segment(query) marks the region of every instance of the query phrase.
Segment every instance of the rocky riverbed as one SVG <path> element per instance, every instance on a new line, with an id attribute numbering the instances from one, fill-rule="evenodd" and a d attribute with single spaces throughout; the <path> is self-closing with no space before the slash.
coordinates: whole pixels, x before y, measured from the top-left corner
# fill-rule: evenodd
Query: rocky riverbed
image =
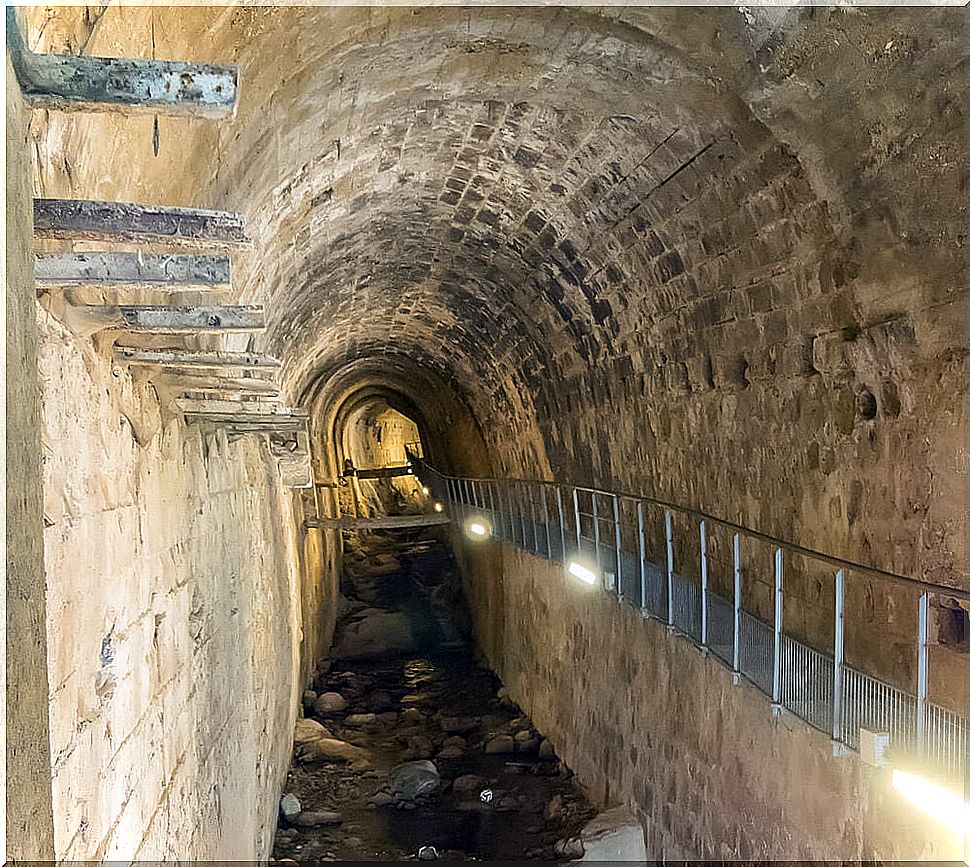
<path id="1" fill-rule="evenodd" d="M 583 855 L 582 829 L 596 813 L 549 741 L 516 706 L 493 673 L 475 660 L 473 648 L 462 640 L 462 619 L 454 603 L 453 563 L 433 536 L 396 552 L 384 541 L 347 558 L 352 570 L 344 588 L 365 598 L 347 596 L 335 646 L 342 658 L 325 666 L 303 699 L 305 717 L 297 722 L 293 763 L 281 807 L 273 858 L 279 862 L 317 860 L 568 860 Z"/>

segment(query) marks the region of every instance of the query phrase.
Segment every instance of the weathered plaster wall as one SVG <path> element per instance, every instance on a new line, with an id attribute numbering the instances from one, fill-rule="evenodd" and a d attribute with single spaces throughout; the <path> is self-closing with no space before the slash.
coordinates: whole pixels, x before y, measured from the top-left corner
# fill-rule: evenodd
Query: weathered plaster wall
<path id="1" fill-rule="evenodd" d="M 5 396 L 5 584 L 3 601 L 4 642 L 4 731 L 5 757 L 3 802 L 5 806 L 4 859 L 50 861 L 53 856 L 51 792 L 49 784 L 48 705 L 40 432 L 40 394 L 37 369 L 37 334 L 35 325 L 32 250 L 33 224 L 28 119 L 8 58 L 6 64 L 6 226 L 4 370 Z"/>
<path id="2" fill-rule="evenodd" d="M 44 532 L 47 584 L 51 740 L 56 853 L 62 859 L 255 859 L 267 856 L 276 822 L 277 799 L 288 762 L 293 721 L 299 693 L 300 591 L 291 491 L 282 487 L 265 442 L 250 436 L 229 444 L 223 432 L 205 434 L 161 413 L 152 385 L 112 366 L 89 340 L 77 338 L 39 310 L 41 379 L 43 388 Z"/>
<path id="3" fill-rule="evenodd" d="M 768 701 L 753 686 L 732 686 L 730 672 L 686 643 L 670 637 L 657 621 L 645 621 L 632 609 L 566 579 L 561 569 L 498 543 L 490 553 L 463 554 L 464 567 L 478 594 L 501 600 L 490 612 L 476 608 L 476 629 L 490 658 L 514 697 L 552 740 L 561 756 L 600 802 L 632 802 L 644 825 L 649 859 L 847 860 L 961 860 L 965 855 L 960 838 L 917 810 L 892 790 L 887 772 L 866 767 L 856 756 L 833 758 L 829 739 L 794 717 L 772 718 Z"/>

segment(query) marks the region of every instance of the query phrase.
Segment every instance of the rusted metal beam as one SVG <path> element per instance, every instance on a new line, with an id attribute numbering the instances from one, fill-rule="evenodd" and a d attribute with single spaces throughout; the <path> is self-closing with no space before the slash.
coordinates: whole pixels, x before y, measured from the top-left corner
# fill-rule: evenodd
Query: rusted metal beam
<path id="1" fill-rule="evenodd" d="M 34 229 L 35 239 L 85 240 L 112 243 L 162 243 L 189 248 L 219 248 L 243 246 L 249 243 L 240 214 L 213 210 L 74 199 L 34 198 Z"/>
<path id="2" fill-rule="evenodd" d="M 227 428 L 231 432 L 239 434 L 252 433 L 275 433 L 296 432 L 306 429 L 307 418 L 283 412 L 259 415 L 250 413 L 204 411 L 189 410 L 182 412 L 186 422 Z"/>
<path id="3" fill-rule="evenodd" d="M 114 357 L 117 362 L 132 365 L 198 370 L 224 370 L 235 373 L 241 370 L 266 372 L 279 370 L 281 363 L 277 358 L 252 353 L 221 351 L 197 351 L 180 349 L 146 350 L 124 347 L 115 347 Z"/>
<path id="4" fill-rule="evenodd" d="M 176 398 L 176 404 L 182 412 L 217 413 L 232 414 L 248 417 L 252 415 L 270 415 L 279 414 L 306 418 L 309 412 L 305 409 L 296 407 L 287 407 L 274 403 L 259 401 L 242 402 L 218 398 L 201 399 L 183 398 Z"/>
<path id="5" fill-rule="evenodd" d="M 447 515 L 435 513 L 431 514 L 396 516 L 387 516 L 376 518 L 329 518 L 321 517 L 305 520 L 305 526 L 313 528 L 350 529 L 402 529 L 449 524 L 450 519 Z"/>
<path id="6" fill-rule="evenodd" d="M 107 328 L 117 328 L 129 331 L 155 333 L 219 333 L 256 332 L 264 330 L 263 308 L 259 306 L 231 306 L 175 307 L 144 305 L 79 305 L 71 308 L 72 316 L 78 323 L 86 323 L 89 331 Z"/>
<path id="7" fill-rule="evenodd" d="M 131 113 L 172 114 L 216 119 L 234 116 L 238 89 L 238 67 L 175 61 L 94 57 L 78 55 L 36 54 L 27 48 L 17 23 L 14 9 L 8 5 L 6 21 L 7 42 L 12 65 L 27 104 L 32 107 L 72 111 L 121 111 Z"/>
<path id="8" fill-rule="evenodd" d="M 254 378 L 187 375 L 166 369 L 161 375 L 163 381 L 182 392 L 237 393 L 257 396 L 262 395 L 279 395 L 279 385 L 271 380 Z"/>
<path id="9" fill-rule="evenodd" d="M 356 474 L 359 479 L 369 479 L 390 478 L 408 475 L 412 475 L 413 471 L 411 467 L 404 465 L 395 466 L 372 468 L 356 468 Z"/>
<path id="10" fill-rule="evenodd" d="M 113 289 L 148 290 L 166 292 L 202 292 L 226 290 L 230 288 L 230 261 L 228 256 L 156 254 L 133 252 L 86 252 L 82 253 L 43 253 L 35 255 L 34 274 L 37 289 L 52 290 L 79 289 Z"/>

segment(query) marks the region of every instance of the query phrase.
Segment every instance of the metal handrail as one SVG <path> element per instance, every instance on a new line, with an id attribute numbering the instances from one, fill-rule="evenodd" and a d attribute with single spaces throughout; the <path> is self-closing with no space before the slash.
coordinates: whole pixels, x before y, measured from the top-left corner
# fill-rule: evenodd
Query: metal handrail
<path id="1" fill-rule="evenodd" d="M 970 590 L 902 575 L 815 550 L 765 533 L 697 509 L 647 495 L 641 495 L 623 491 L 612 491 L 550 480 L 515 478 L 462 477 L 447 475 L 430 466 L 419 457 L 414 457 L 416 461 L 421 463 L 443 478 L 453 480 L 462 479 L 469 482 L 537 484 L 551 486 L 563 484 L 577 491 L 609 497 L 617 496 L 632 500 L 648 503 L 702 520 L 708 521 L 766 543 L 784 548 L 792 553 L 819 561 L 847 571 L 863 573 L 934 594 L 970 601 Z M 604 516 L 600 516 L 601 520 L 609 520 Z"/>
<path id="2" fill-rule="evenodd" d="M 948 774 L 965 768 L 968 746 L 966 718 L 929 701 L 928 650 L 929 596 L 969 598 L 967 591 L 902 576 L 795 545 L 698 510 L 654 498 L 544 480 L 470 478 L 446 475 L 411 453 L 416 475 L 426 473 L 438 478 L 426 482 L 438 499 L 449 502 L 454 520 L 465 520 L 471 514 L 490 513 L 494 536 L 554 562 L 593 551 L 602 586 L 621 603 L 634 605 L 644 617 L 654 617 L 729 667 L 737 684 L 743 678 L 769 696 L 776 712 L 784 708 L 830 735 L 836 748 L 856 749 L 861 728 L 891 731 L 894 749 L 905 753 L 914 749 Z M 847 665 L 844 655 L 844 609 L 847 572 L 857 571 L 918 589 L 917 660 L 916 695 L 912 695 Z M 785 556 L 786 552 L 834 566 L 834 640 L 828 652 L 818 650 L 784 631 Z M 741 540 L 748 537 L 773 545 L 773 615 L 763 619 L 741 607 L 741 577 L 749 571 L 742 567 Z M 727 559 L 709 549 L 709 524 L 733 529 L 733 602 L 713 592 L 709 582 L 710 563 L 729 564 Z M 680 542 L 684 527 L 674 531 L 673 512 L 697 518 L 696 580 L 675 570 L 675 534 Z M 662 507 L 666 563 L 652 562 L 646 546 L 645 504 Z M 589 511 L 580 510 L 581 495 L 590 495 Z M 625 546 L 634 530 L 636 551 Z M 636 505 L 634 516 L 620 504 Z"/>

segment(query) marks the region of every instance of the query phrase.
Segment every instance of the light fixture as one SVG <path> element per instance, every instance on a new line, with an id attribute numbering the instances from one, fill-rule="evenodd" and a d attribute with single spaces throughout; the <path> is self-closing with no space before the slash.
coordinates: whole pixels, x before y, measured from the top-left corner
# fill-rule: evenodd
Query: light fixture
<path id="1" fill-rule="evenodd" d="M 430 494 L 430 489 L 426 486 L 422 486 L 422 493 L 426 496 Z"/>
<path id="2" fill-rule="evenodd" d="M 964 835 L 970 832 L 970 806 L 960 793 L 947 789 L 925 777 L 914 773 L 895 768 L 892 772 L 892 787 L 916 807 L 946 825 L 957 834 Z"/>
<path id="3" fill-rule="evenodd" d="M 465 529 L 466 535 L 475 540 L 485 540 L 491 536 L 491 528 L 488 522 L 484 518 L 477 517 L 469 520 L 465 523 Z"/>
<path id="4" fill-rule="evenodd" d="M 434 505 L 434 511 L 439 513 L 443 511 L 443 506 L 440 502 L 436 502 Z"/>
<path id="5" fill-rule="evenodd" d="M 598 583 L 599 577 L 596 571 L 583 564 L 576 560 L 571 560 L 568 565 L 567 569 L 567 573 L 581 582 L 590 586 L 594 586 Z"/>

